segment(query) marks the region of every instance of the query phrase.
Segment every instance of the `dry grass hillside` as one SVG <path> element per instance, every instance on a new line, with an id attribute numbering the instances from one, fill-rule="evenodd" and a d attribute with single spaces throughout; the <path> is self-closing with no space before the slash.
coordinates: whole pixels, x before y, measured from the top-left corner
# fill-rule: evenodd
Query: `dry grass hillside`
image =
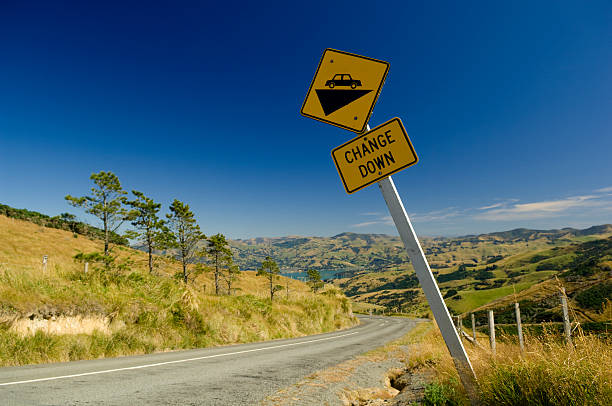
<path id="1" fill-rule="evenodd" d="M 26 221 L 0 216 L 0 365 L 16 365 L 41 362 L 62 361 L 245 342 L 318 333 L 351 326 L 355 323 L 348 300 L 338 291 L 330 287 L 322 293 L 312 294 L 306 284 L 281 277 L 277 283 L 290 289 L 277 292 L 274 302 L 270 301 L 265 279 L 252 272 L 240 272 L 233 295 L 213 295 L 212 274 L 204 273 L 187 286 L 171 276 L 178 271 L 179 265 L 168 259 L 157 258 L 158 268 L 152 276 L 146 269 L 146 257 L 143 252 L 120 246 L 113 247 L 119 261 L 131 260 L 131 265 L 122 271 L 101 271 L 90 265 L 89 273 L 84 273 L 83 264 L 74 262 L 73 257 L 76 253 L 100 251 L 103 243 L 67 231 L 42 227 Z M 42 265 L 42 255 L 49 256 L 45 272 Z"/>
<path id="2" fill-rule="evenodd" d="M 103 250 L 103 242 L 62 230 L 40 226 L 27 221 L 10 218 L 0 215 L 0 269 L 22 270 L 29 273 L 42 275 L 42 255 L 48 255 L 47 270 L 48 276 L 55 275 L 58 271 L 67 272 L 78 272 L 84 270 L 84 265 L 74 261 L 73 257 L 80 252 L 99 252 Z M 269 296 L 269 291 L 264 278 L 257 277 L 255 271 L 244 271 L 233 286 L 242 294 L 250 294 L 264 298 Z M 147 267 L 147 258 L 145 253 L 141 251 L 122 246 L 114 246 L 114 252 L 118 254 L 120 259 L 128 259 L 133 262 L 132 270 L 145 272 Z M 160 257 L 156 257 L 157 273 L 161 276 L 171 276 L 180 270 L 179 263 Z M 279 284 L 284 285 L 289 284 L 289 292 L 300 293 L 306 293 L 310 291 L 309 287 L 304 283 L 288 278 L 281 277 Z M 194 285 L 201 286 L 205 291 L 210 292 L 214 289 L 212 273 L 204 273 L 197 278 Z"/>

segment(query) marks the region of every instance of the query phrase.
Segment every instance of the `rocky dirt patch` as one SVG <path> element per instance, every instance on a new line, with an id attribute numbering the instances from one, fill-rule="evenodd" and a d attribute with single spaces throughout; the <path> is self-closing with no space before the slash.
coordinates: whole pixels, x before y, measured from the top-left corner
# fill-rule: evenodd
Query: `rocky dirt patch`
<path id="1" fill-rule="evenodd" d="M 315 373 L 296 384 L 282 389 L 262 402 L 260 406 L 360 406 L 364 405 L 373 406 L 383 405 L 390 406 L 398 406 L 418 404 L 423 400 L 425 386 L 430 379 L 432 375 L 424 371 L 408 371 L 402 360 L 406 359 L 408 346 L 400 346 L 397 350 L 386 354 L 364 355 Z"/>

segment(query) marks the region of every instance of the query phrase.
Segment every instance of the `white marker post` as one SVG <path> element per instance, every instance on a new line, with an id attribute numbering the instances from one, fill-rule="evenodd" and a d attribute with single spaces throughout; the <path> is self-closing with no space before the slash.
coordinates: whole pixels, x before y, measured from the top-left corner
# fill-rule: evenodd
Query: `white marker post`
<path id="1" fill-rule="evenodd" d="M 453 359 L 463 385 L 473 404 L 477 402 L 475 375 L 465 349 L 452 320 L 420 244 L 391 177 L 387 177 L 377 182 L 380 188 L 389 210 L 412 263 L 421 286 L 449 351 Z"/>

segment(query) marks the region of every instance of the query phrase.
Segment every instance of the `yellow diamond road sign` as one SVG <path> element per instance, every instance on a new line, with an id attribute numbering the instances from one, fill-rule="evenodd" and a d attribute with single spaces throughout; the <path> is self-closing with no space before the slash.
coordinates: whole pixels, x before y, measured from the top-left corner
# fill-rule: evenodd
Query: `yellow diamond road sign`
<path id="1" fill-rule="evenodd" d="M 418 158 L 403 126 L 399 118 L 395 118 L 343 144 L 332 151 L 332 157 L 342 180 L 346 191 L 350 194 L 418 162 Z"/>
<path id="2" fill-rule="evenodd" d="M 305 116 L 343 128 L 360 133 L 364 131 L 386 77 L 389 67 L 387 62 L 332 49 L 326 49 L 324 52 L 300 112 Z"/>

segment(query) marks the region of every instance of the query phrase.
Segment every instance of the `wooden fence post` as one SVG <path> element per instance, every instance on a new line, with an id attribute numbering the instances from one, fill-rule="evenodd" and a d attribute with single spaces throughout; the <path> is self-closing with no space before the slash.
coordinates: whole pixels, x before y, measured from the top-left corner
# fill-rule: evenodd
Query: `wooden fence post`
<path id="1" fill-rule="evenodd" d="M 518 336 L 520 349 L 521 352 L 524 352 L 524 343 L 522 331 L 522 326 L 520 312 L 519 303 L 515 301 L 515 312 L 517 327 Z"/>
<path id="2" fill-rule="evenodd" d="M 457 324 L 458 333 L 460 338 L 461 338 L 462 326 L 462 315 L 458 315 Z"/>
<path id="3" fill-rule="evenodd" d="M 572 345 L 571 332 L 571 326 L 569 318 L 568 309 L 567 299 L 565 289 L 564 287 L 560 287 L 560 296 L 563 314 L 564 329 L 565 337 L 567 345 Z"/>
<path id="4" fill-rule="evenodd" d="M 490 339 L 490 346 L 493 353 L 494 355 L 496 351 L 495 335 L 494 318 L 494 315 L 493 310 L 488 310 L 489 335 Z"/>
<path id="5" fill-rule="evenodd" d="M 475 316 L 472 312 L 471 314 L 472 328 L 473 338 L 475 342 L 476 340 L 476 331 Z"/>

